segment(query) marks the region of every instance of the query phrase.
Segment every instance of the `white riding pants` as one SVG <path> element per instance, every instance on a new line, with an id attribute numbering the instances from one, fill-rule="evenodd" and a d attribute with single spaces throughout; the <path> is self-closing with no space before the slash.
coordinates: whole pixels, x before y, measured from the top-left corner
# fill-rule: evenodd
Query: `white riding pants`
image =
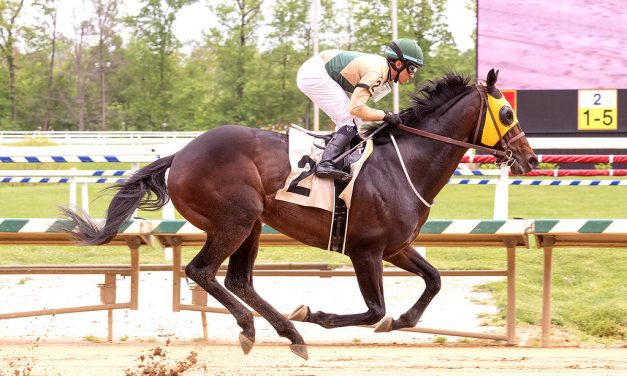
<path id="1" fill-rule="evenodd" d="M 345 125 L 351 125 L 355 124 L 359 128 L 362 122 L 360 118 L 352 116 L 349 111 L 350 99 L 340 85 L 331 78 L 326 71 L 323 59 L 320 56 L 316 55 L 306 61 L 299 69 L 297 75 L 297 85 L 299 89 L 328 115 L 336 126 L 336 130 Z"/>

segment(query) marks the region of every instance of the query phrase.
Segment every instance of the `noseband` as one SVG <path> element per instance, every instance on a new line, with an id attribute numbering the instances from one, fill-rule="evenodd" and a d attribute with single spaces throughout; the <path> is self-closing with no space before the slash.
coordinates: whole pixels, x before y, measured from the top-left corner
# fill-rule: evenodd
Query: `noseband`
<path id="1" fill-rule="evenodd" d="M 525 135 L 521 129 L 519 133 L 512 137 L 510 132 L 503 136 L 497 126 L 494 115 L 489 103 L 486 98 L 487 94 L 485 86 L 477 84 L 474 88 L 478 91 L 480 98 L 480 111 L 474 133 L 473 143 L 469 143 L 461 141 L 415 128 L 408 127 L 402 124 L 398 124 L 397 127 L 405 132 L 447 143 L 467 148 L 471 148 L 489 153 L 497 157 L 497 165 L 505 164 L 511 166 L 514 162 L 513 154 L 510 148 L 512 143 Z M 503 150 L 499 150 L 478 144 L 477 140 L 483 117 L 484 109 L 491 116 Z M 517 123 L 514 127 L 521 127 Z"/>

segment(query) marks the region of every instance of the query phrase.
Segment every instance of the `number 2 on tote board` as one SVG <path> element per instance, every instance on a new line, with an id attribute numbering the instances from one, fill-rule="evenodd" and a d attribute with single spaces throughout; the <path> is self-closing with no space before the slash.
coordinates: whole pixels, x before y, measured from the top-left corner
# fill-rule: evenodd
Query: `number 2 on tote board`
<path id="1" fill-rule="evenodd" d="M 617 90 L 578 90 L 578 130 L 618 130 L 617 113 Z"/>

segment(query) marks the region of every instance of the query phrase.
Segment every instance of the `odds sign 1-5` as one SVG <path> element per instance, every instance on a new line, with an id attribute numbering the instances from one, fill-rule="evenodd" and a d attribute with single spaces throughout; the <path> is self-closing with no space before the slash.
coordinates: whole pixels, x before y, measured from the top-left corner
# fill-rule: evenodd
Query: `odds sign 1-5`
<path id="1" fill-rule="evenodd" d="M 617 115 L 617 90 L 578 90 L 578 130 L 617 130 L 618 126 Z"/>

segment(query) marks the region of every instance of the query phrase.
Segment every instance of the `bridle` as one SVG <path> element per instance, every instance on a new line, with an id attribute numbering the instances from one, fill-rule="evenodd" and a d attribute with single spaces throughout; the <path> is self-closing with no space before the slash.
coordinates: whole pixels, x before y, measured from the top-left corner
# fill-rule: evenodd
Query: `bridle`
<path id="1" fill-rule="evenodd" d="M 399 123 L 396 127 L 408 133 L 467 148 L 471 148 L 489 153 L 497 157 L 497 165 L 505 165 L 510 166 L 515 162 L 511 148 L 512 143 L 525 135 L 518 123 L 511 127 L 518 127 L 519 133 L 512 137 L 509 131 L 504 137 L 498 127 L 494 115 L 487 98 L 487 91 L 485 85 L 476 84 L 474 88 L 478 91 L 480 98 L 480 111 L 474 132 L 474 136 L 471 143 L 466 142 L 414 128 L 409 127 Z M 497 133 L 501 145 L 503 150 L 496 149 L 485 146 L 479 144 L 478 140 L 484 116 L 484 111 L 487 111 L 491 118 Z"/>

